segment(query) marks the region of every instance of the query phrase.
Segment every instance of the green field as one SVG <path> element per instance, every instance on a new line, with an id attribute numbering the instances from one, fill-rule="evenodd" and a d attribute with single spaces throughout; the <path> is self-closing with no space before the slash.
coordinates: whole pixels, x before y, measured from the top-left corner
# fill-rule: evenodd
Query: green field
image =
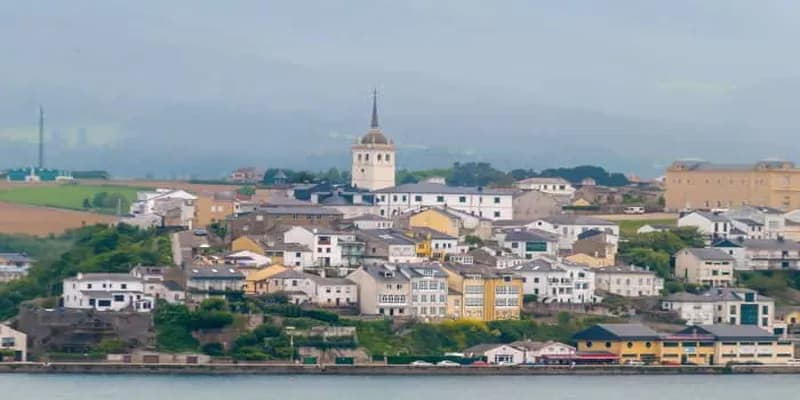
<path id="1" fill-rule="evenodd" d="M 112 204 L 102 206 L 94 205 L 90 207 L 85 207 L 85 199 L 92 201 L 98 193 L 117 194 L 124 200 L 122 204 L 122 212 L 127 212 L 127 208 L 136 198 L 136 192 L 142 189 L 138 188 L 119 186 L 63 184 L 43 186 L 37 185 L 0 188 L 0 202 L 3 202 L 79 210 L 83 210 L 107 213 L 116 211 Z"/>
<path id="2" fill-rule="evenodd" d="M 652 219 L 648 220 L 626 220 L 618 221 L 620 228 L 620 234 L 624 237 L 628 237 L 636 235 L 638 229 L 645 225 L 666 225 L 675 226 L 677 221 L 674 219 Z"/>

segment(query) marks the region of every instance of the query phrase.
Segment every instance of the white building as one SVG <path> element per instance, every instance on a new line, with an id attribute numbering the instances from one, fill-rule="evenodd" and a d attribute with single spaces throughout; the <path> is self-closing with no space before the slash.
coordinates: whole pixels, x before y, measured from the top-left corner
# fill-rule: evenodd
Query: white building
<path id="1" fill-rule="evenodd" d="M 21 361 L 19 362 L 27 361 L 27 335 L 24 333 L 16 330 L 7 325 L 0 323 L 0 350 L 10 351 L 14 353 L 13 361 Z M 0 361 L 2 361 L 2 356 L 0 356 Z"/>
<path id="2" fill-rule="evenodd" d="M 371 315 L 396 316 L 410 316 L 410 279 L 399 272 L 395 266 L 382 264 L 365 265 L 346 277 L 358 285 L 358 293 L 360 314 Z"/>
<path id="3" fill-rule="evenodd" d="M 727 239 L 715 242 L 712 246 L 732 256 L 735 260 L 734 266 L 736 270 L 800 270 L 800 243 L 786 239 L 764 239 L 760 240 L 750 239 Z"/>
<path id="4" fill-rule="evenodd" d="M 169 219 L 176 220 L 176 224 L 192 229 L 196 212 L 195 207 L 196 196 L 182 190 L 160 189 L 156 189 L 156 191 L 138 192 L 136 201 L 131 204 L 130 209 L 130 213 L 135 217 L 149 215 L 157 215 L 165 219 Z"/>
<path id="5" fill-rule="evenodd" d="M 393 217 L 411 211 L 429 207 L 447 207 L 491 220 L 509 220 L 513 218 L 513 191 L 508 190 L 477 187 L 457 187 L 431 183 L 412 183 L 375 190 L 377 205 L 381 216 Z"/>
<path id="6" fill-rule="evenodd" d="M 567 263 L 545 258 L 540 258 L 530 262 L 512 267 L 512 271 L 523 278 L 523 294 L 537 296 L 537 301 L 547 303 L 572 303 L 579 304 L 595 302 L 595 275 L 591 268 L 582 265 Z"/>
<path id="7" fill-rule="evenodd" d="M 361 230 L 356 232 L 356 236 L 359 241 L 365 244 L 363 259 L 364 264 L 387 263 L 413 263 L 423 261 L 423 258 L 417 255 L 416 246 L 416 242 L 401 232 L 394 230 Z"/>
<path id="8" fill-rule="evenodd" d="M 712 239 L 727 238 L 731 232 L 732 224 L 729 218 L 719 214 L 703 211 L 694 211 L 678 219 L 677 227 L 693 227 L 697 228 L 698 232 Z"/>
<path id="9" fill-rule="evenodd" d="M 148 312 L 152 310 L 155 299 L 145 293 L 143 280 L 126 273 L 80 273 L 75 277 L 64 279 L 63 284 L 63 307 L 74 309 L 93 309 L 99 311 L 122 311 L 127 310 L 143 312 Z"/>
<path id="10" fill-rule="evenodd" d="M 212 266 L 198 265 L 186 266 L 186 288 L 192 300 L 199 301 L 210 297 L 223 295 L 227 292 L 243 292 L 245 285 L 245 276 L 238 270 L 225 265 Z"/>
<path id="11" fill-rule="evenodd" d="M 295 304 L 301 304 L 306 302 L 323 307 L 343 307 L 358 304 L 358 286 L 350 280 L 338 278 L 327 278 L 312 274 L 292 270 L 288 270 L 268 278 L 268 293 L 281 292 L 286 293 Z"/>
<path id="12" fill-rule="evenodd" d="M 394 186 L 396 170 L 395 163 L 395 144 L 384 135 L 379 127 L 377 109 L 377 94 L 373 93 L 373 102 L 372 118 L 370 128 L 366 135 L 358 139 L 352 147 L 351 185 L 355 187 L 370 190 L 376 190 Z"/>
<path id="13" fill-rule="evenodd" d="M 392 229 L 394 225 L 393 220 L 374 214 L 365 214 L 351 218 L 347 218 L 343 220 L 343 223 L 348 224 L 352 224 L 352 226 L 358 229 Z"/>
<path id="14" fill-rule="evenodd" d="M 664 287 L 664 280 L 651 271 L 633 266 L 624 267 L 618 266 L 606 267 L 592 269 L 595 272 L 596 290 L 600 290 L 625 297 L 645 297 L 658 296 Z"/>
<path id="15" fill-rule="evenodd" d="M 532 259 L 542 255 L 554 257 L 558 255 L 558 247 L 559 237 L 555 234 L 537 229 L 526 230 L 514 228 L 508 230 L 500 231 L 495 234 L 495 238 L 500 246 L 505 249 L 509 249 L 511 253 L 520 258 L 527 259 Z"/>
<path id="16" fill-rule="evenodd" d="M 466 357 L 475 358 L 485 358 L 488 363 L 498 365 L 512 365 L 523 364 L 525 361 L 525 350 L 509 344 L 481 344 L 466 349 L 462 352 Z"/>
<path id="17" fill-rule="evenodd" d="M 0 253 L 0 283 L 3 283 L 12 281 L 26 277 L 31 266 L 34 260 L 24 254 L 18 253 Z"/>
<path id="18" fill-rule="evenodd" d="M 515 182 L 515 187 L 521 190 L 528 191 L 532 190 L 550 194 L 570 196 L 574 195 L 576 190 L 569 182 L 562 178 L 554 177 L 532 177 Z"/>
<path id="19" fill-rule="evenodd" d="M 662 300 L 662 309 L 678 312 L 682 319 L 686 320 L 688 325 L 698 325 L 703 324 L 754 325 L 770 331 L 775 321 L 775 307 L 774 300 L 749 289 L 735 288 L 713 288 L 698 295 L 686 293 L 678 293 L 668 296 Z"/>
<path id="20" fill-rule="evenodd" d="M 577 352 L 575 347 L 563 343 L 552 341 L 542 342 L 536 341 L 525 340 L 521 341 L 512 342 L 511 346 L 525 351 L 525 364 L 558 364 L 571 362 L 574 358 Z"/>
<path id="21" fill-rule="evenodd" d="M 785 236 L 786 228 L 786 214 L 782 211 L 774 208 L 762 206 L 748 205 L 726 211 L 723 215 L 733 220 L 733 224 L 739 228 L 745 226 L 755 228 L 747 237 L 751 239 L 777 239 Z M 736 220 L 740 221 L 739 226 L 737 226 Z"/>
<path id="22" fill-rule="evenodd" d="M 256 267 L 267 266 L 273 264 L 271 258 L 248 250 L 242 250 L 225 255 L 224 260 L 226 264 L 230 264 L 247 267 Z"/>
<path id="23" fill-rule="evenodd" d="M 529 229 L 538 229 L 558 235 L 559 239 L 558 249 L 571 250 L 575 241 L 579 240 L 582 233 L 593 230 L 611 234 L 609 237 L 613 240 L 612 244 L 616 247 L 620 231 L 617 223 L 596 218 L 586 216 L 570 214 L 561 214 L 535 220 L 524 226 Z"/>
<path id="24" fill-rule="evenodd" d="M 339 243 L 339 234 L 335 231 L 321 227 L 312 227 L 294 226 L 284 233 L 284 243 L 296 243 L 311 249 L 312 253 L 312 260 L 315 266 L 320 266 L 324 267 L 331 266 L 342 266 L 342 249 Z"/>

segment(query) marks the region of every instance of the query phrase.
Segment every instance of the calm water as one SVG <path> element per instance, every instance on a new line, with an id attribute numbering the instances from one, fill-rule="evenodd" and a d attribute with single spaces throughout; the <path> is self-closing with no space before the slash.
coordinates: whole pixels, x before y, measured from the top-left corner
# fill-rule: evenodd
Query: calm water
<path id="1" fill-rule="evenodd" d="M 800 391 L 800 375 L 720 376 L 660 376 L 574 377 L 566 376 L 544 377 L 425 377 L 279 376 L 119 376 L 75 375 L 0 375 L 0 399 L 92 400 L 97 399 L 110 400 L 167 400 L 237 400 L 258 399 L 303 400 L 340 399 L 344 400 L 377 399 L 419 400 L 425 399 L 491 400 L 495 399 L 602 400 L 637 399 L 658 400 L 689 400 L 693 399 L 712 400 L 764 399 L 795 398 Z"/>

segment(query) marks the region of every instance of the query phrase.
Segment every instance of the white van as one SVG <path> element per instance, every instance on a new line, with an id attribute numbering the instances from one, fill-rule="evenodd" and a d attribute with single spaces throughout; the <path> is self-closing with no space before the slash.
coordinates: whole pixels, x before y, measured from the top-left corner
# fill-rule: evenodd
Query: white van
<path id="1" fill-rule="evenodd" d="M 624 209 L 624 213 L 627 214 L 644 214 L 646 209 L 642 206 L 629 206 Z"/>

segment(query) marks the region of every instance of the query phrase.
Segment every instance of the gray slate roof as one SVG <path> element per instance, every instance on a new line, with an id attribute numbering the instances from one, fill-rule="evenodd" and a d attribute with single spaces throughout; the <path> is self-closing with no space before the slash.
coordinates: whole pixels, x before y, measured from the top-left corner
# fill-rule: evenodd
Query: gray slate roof
<path id="1" fill-rule="evenodd" d="M 310 206 L 280 206 L 276 207 L 263 207 L 258 210 L 258 212 L 269 215 L 340 215 L 344 215 L 340 211 L 331 208 Z"/>
<path id="2" fill-rule="evenodd" d="M 538 230 L 515 230 L 506 231 L 505 241 L 515 242 L 530 241 L 535 241 L 554 242 L 558 240 L 557 236 L 544 231 Z"/>
<path id="3" fill-rule="evenodd" d="M 187 279 L 211 279 L 234 280 L 243 280 L 245 277 L 240 271 L 228 265 L 204 266 L 195 265 L 186 267 Z"/>
<path id="4" fill-rule="evenodd" d="M 471 187 L 451 186 L 434 183 L 420 182 L 422 183 L 414 183 L 404 184 L 392 187 L 376 190 L 375 193 L 406 193 L 410 194 L 414 193 L 425 194 L 463 194 L 467 195 L 472 194 L 499 195 L 512 195 L 508 190 L 488 188 Z"/>
<path id="5" fill-rule="evenodd" d="M 717 248 L 688 248 L 684 249 L 696 257 L 701 260 L 708 261 L 735 261 L 734 257 L 723 251 Z"/>

